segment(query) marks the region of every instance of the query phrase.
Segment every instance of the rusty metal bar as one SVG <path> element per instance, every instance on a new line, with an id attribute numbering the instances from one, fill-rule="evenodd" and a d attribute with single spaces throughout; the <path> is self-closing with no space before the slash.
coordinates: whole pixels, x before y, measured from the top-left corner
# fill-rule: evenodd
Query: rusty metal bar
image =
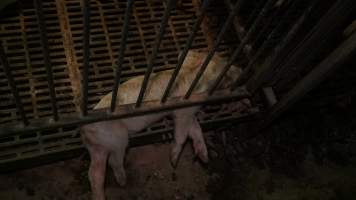
<path id="1" fill-rule="evenodd" d="M 118 109 L 114 113 L 104 112 L 108 109 L 94 110 L 94 112 L 82 117 L 80 117 L 75 114 L 69 114 L 57 121 L 53 121 L 46 118 L 32 120 L 30 124 L 25 127 L 21 127 L 16 124 L 6 124 L 0 125 L 0 138 L 20 134 L 28 134 L 36 131 L 45 130 L 69 126 L 80 125 L 102 121 L 112 120 L 132 117 L 161 112 L 170 111 L 174 109 L 178 109 L 192 106 L 214 104 L 220 102 L 241 100 L 250 96 L 243 86 L 235 91 L 223 90 L 218 91 L 215 95 L 208 98 L 206 93 L 197 94 L 193 94 L 194 98 L 182 101 L 181 98 L 177 97 L 169 99 L 163 106 L 160 101 L 161 100 L 155 101 L 143 102 L 143 106 L 136 108 L 136 104 L 127 104 L 118 106 Z"/>
<path id="2" fill-rule="evenodd" d="M 273 5 L 274 1 L 275 0 L 268 0 L 265 4 L 262 10 L 257 18 L 239 45 L 233 53 L 233 54 L 226 65 L 224 67 L 222 71 L 214 83 L 212 87 L 209 91 L 209 95 L 212 95 L 217 88 L 220 83 L 230 68 L 234 61 L 239 55 L 243 49 L 244 47 L 250 39 L 251 35 L 253 35 L 257 30 L 260 24 L 266 15 L 269 8 Z"/>
<path id="3" fill-rule="evenodd" d="M 160 45 L 163 37 L 165 33 L 166 25 L 167 25 L 171 10 L 175 1 L 176 0 L 168 0 L 168 4 L 161 22 L 160 24 L 160 28 L 159 33 L 156 38 L 155 41 L 155 45 L 146 71 L 138 97 L 136 104 L 136 107 L 140 107 L 142 103 L 148 84 L 150 75 L 152 73 L 153 69 L 154 62 L 159 50 Z"/>
<path id="4" fill-rule="evenodd" d="M 125 14 L 123 30 L 122 37 L 121 37 L 119 53 L 117 66 L 116 71 L 114 84 L 112 93 L 111 108 L 111 112 L 113 112 L 115 111 L 117 95 L 120 82 L 120 78 L 122 70 L 122 66 L 124 59 L 124 54 L 126 47 L 126 41 L 128 36 L 128 32 L 130 21 L 130 20 L 132 13 L 132 9 L 134 0 L 128 0 L 126 9 Z"/>
<path id="5" fill-rule="evenodd" d="M 82 113 L 84 116 L 88 114 L 88 110 L 87 106 L 88 102 L 88 81 L 90 62 L 90 12 L 90 0 L 83 0 L 83 14 L 84 18 L 83 31 L 83 62 L 82 83 Z"/>
<path id="6" fill-rule="evenodd" d="M 44 14 L 43 13 L 42 0 L 35 0 L 34 3 L 35 6 L 37 19 L 39 24 L 41 44 L 42 46 L 44 58 L 44 62 L 46 70 L 48 84 L 49 88 L 49 92 L 51 103 L 54 120 L 58 120 L 58 114 L 55 91 L 53 74 L 51 61 L 50 60 L 50 52 L 48 42 L 47 34 L 45 24 Z"/>
<path id="7" fill-rule="evenodd" d="M 328 45 L 328 40 L 337 34 L 340 30 L 349 17 L 355 13 L 356 7 L 353 0 L 339 0 L 324 14 L 319 21 L 310 32 L 302 42 L 295 48 L 295 52 L 283 63 L 281 60 L 289 54 L 289 51 L 282 48 L 280 48 L 273 58 L 272 58 L 265 63 L 259 72 L 256 73 L 246 84 L 249 90 L 253 93 L 263 84 L 273 76 L 272 71 L 276 66 L 280 68 L 279 75 L 283 75 L 285 71 L 289 69 L 293 69 L 295 70 L 303 68 L 310 63 L 311 59 L 315 57 L 322 48 L 326 45 Z M 281 42 L 286 46 L 290 43 L 287 42 Z M 275 64 L 282 64 L 281 67 Z M 280 55 L 285 55 L 283 57 Z"/>
<path id="8" fill-rule="evenodd" d="M 265 127 L 275 120 L 279 116 L 286 110 L 289 108 L 306 94 L 321 83 L 325 78 L 331 74 L 331 72 L 342 66 L 342 63 L 355 56 L 356 52 L 356 33 L 352 33 L 354 34 L 350 37 L 340 45 L 309 73 L 300 81 L 296 85 L 293 89 L 288 92 L 276 105 L 272 107 L 271 112 L 267 116 L 263 122 L 261 127 Z"/>
<path id="9" fill-rule="evenodd" d="M 190 48 L 194 40 L 196 34 L 206 14 L 206 10 L 211 0 L 205 0 L 201 8 L 201 12 L 200 16 L 196 19 L 191 32 L 183 50 L 178 60 L 178 62 L 172 75 L 165 90 L 164 94 L 161 100 L 162 103 L 166 102 L 167 98 L 169 97 L 169 93 L 174 83 L 183 63 Z"/>
<path id="10" fill-rule="evenodd" d="M 186 99 L 188 99 L 191 95 L 193 91 L 198 83 L 201 77 L 205 71 L 210 61 L 214 55 L 214 54 L 218 48 L 219 45 L 223 38 L 223 37 L 233 21 L 235 16 L 239 10 L 244 0 L 238 0 L 235 4 L 233 8 L 229 14 L 227 19 L 219 33 L 216 40 L 215 40 L 213 48 L 210 50 L 208 54 L 193 81 L 190 87 L 184 97 Z"/>
<path id="11" fill-rule="evenodd" d="M 11 72 L 10 66 L 7 59 L 4 49 L 1 42 L 0 43 L 0 60 L 4 69 L 5 74 L 12 93 L 15 100 L 16 108 L 21 117 L 22 120 L 25 125 L 27 125 L 29 124 L 24 109 L 19 93 L 18 89 L 17 89 L 15 81 L 13 76 Z"/>

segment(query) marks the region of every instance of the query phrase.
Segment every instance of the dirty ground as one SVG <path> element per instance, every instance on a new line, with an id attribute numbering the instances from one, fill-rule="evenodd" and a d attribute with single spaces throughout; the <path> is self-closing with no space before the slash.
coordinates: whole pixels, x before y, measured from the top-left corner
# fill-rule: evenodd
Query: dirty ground
<path id="1" fill-rule="evenodd" d="M 127 157 L 126 166 L 128 178 L 128 184 L 124 187 L 120 187 L 116 184 L 112 172 L 109 168 L 106 184 L 106 194 L 109 200 L 113 199 L 132 200 L 174 199 L 189 200 L 211 199 L 244 200 L 282 200 L 286 199 L 299 200 L 354 200 L 356 196 L 356 123 L 355 115 L 356 109 L 341 110 L 337 108 L 310 112 L 293 113 L 283 118 L 280 122 L 266 130 L 263 134 L 252 137 L 248 130 L 249 124 L 233 124 L 205 133 L 210 156 L 210 164 L 204 165 L 195 160 L 190 144 L 186 146 L 177 169 L 172 169 L 169 162 L 170 145 L 166 143 L 149 145 L 131 148 Z M 45 200 L 54 199 L 83 200 L 90 199 L 90 189 L 87 174 L 89 162 L 88 155 L 84 153 L 81 157 L 35 168 L 0 175 L 0 200 L 41 199 Z"/>
<path id="2" fill-rule="evenodd" d="M 176 170 L 171 167 L 169 162 L 170 144 L 157 144 L 131 148 L 127 157 L 127 169 L 128 181 L 126 187 L 120 187 L 115 181 L 111 169 L 108 167 L 108 174 L 106 182 L 106 194 L 109 200 L 114 199 L 132 200 L 151 199 L 208 199 L 208 194 L 205 188 L 208 180 L 208 176 L 199 163 L 194 159 L 190 145 L 187 145 Z M 75 158 L 75 159 L 59 162 L 54 164 L 48 165 L 4 175 L 0 175 L 0 199 L 22 200 L 23 199 L 58 199 L 56 200 L 64 199 L 68 200 L 81 199 L 90 199 L 90 188 L 87 175 L 89 160 L 85 158 Z"/>

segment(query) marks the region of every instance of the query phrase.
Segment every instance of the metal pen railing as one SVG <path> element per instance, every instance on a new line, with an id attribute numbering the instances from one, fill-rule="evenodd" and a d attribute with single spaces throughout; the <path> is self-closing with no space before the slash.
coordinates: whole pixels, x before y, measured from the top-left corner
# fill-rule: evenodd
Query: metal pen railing
<path id="1" fill-rule="evenodd" d="M 47 34 L 43 10 L 42 0 L 35 0 L 34 3 L 36 11 L 37 17 L 40 33 L 40 37 L 43 53 L 44 59 L 44 63 L 46 70 L 47 79 L 49 88 L 49 92 L 52 109 L 54 120 L 57 121 L 59 117 L 58 114 L 56 95 L 55 91 L 53 73 L 52 65 L 50 59 L 50 51 L 48 43 L 48 39 Z"/>

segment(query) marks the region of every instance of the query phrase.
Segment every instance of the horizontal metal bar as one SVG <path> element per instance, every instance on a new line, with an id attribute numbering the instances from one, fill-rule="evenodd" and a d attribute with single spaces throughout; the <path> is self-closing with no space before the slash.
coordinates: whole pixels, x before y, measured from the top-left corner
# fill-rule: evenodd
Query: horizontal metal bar
<path id="1" fill-rule="evenodd" d="M 10 66 L 7 59 L 4 49 L 1 42 L 0 43 L 0 60 L 2 64 L 5 74 L 13 96 L 15 100 L 16 108 L 21 118 L 24 125 L 29 125 L 28 120 L 26 116 L 19 92 L 16 86 L 16 84 L 13 76 L 11 72 Z"/>
<path id="2" fill-rule="evenodd" d="M 227 18 L 216 39 L 213 47 L 209 52 L 203 63 L 200 68 L 193 81 L 187 92 L 183 98 L 188 99 L 191 95 L 199 81 L 201 77 L 205 71 L 210 61 L 214 55 L 220 44 L 226 32 L 229 28 L 235 16 L 238 12 L 244 0 L 240 0 L 235 3 L 235 4 L 232 10 L 229 14 Z"/>
<path id="3" fill-rule="evenodd" d="M 211 96 L 217 88 L 220 83 L 223 79 L 225 75 L 228 71 L 233 63 L 237 58 L 240 54 L 244 47 L 251 38 L 251 37 L 257 30 L 262 21 L 265 17 L 269 8 L 273 5 L 274 1 L 275 0 L 268 0 L 257 18 L 239 45 L 233 53 L 233 54 L 226 65 L 224 67 L 222 71 L 217 78 L 209 92 Z"/>
<path id="4" fill-rule="evenodd" d="M 182 108 L 200 105 L 204 105 L 227 101 L 234 101 L 249 97 L 250 96 L 244 87 L 241 87 L 232 93 L 230 90 L 222 90 L 215 93 L 217 94 L 208 98 L 207 93 L 193 94 L 193 98 L 183 101 L 181 97 L 172 98 L 162 105 L 160 100 L 156 101 L 144 102 L 142 106 L 138 108 L 133 104 L 120 105 L 114 113 L 104 111 L 109 111 L 109 109 L 94 110 L 94 112 L 85 116 L 79 117 L 75 114 L 68 114 L 58 121 L 54 121 L 47 118 L 35 119 L 31 120 L 30 124 L 26 127 L 18 123 L 10 124 L 4 124 L 0 125 L 0 138 L 20 134 L 28 134 L 37 131 L 58 128 L 68 126 L 80 125 L 102 121 L 112 120 L 132 117 L 161 112 L 169 111 Z"/>
<path id="5" fill-rule="evenodd" d="M 199 29 L 202 22 L 206 14 L 206 10 L 211 0 L 205 0 L 202 6 L 200 16 L 196 19 L 191 32 L 183 50 L 178 60 L 178 62 L 165 90 L 164 94 L 161 101 L 162 103 L 166 102 L 166 101 L 169 96 L 170 91 L 174 83 L 183 63 L 190 48 L 194 40 L 196 34 Z"/>
<path id="6" fill-rule="evenodd" d="M 344 62 L 351 58 L 356 56 L 356 32 L 352 36 L 345 41 L 328 56 L 309 73 L 300 81 L 296 85 L 293 89 L 288 92 L 278 103 L 273 106 L 270 112 L 262 123 L 261 127 L 265 127 L 275 120 L 279 116 L 285 111 L 293 105 L 306 94 L 317 86 L 338 68 L 342 67 Z"/>
<path id="7" fill-rule="evenodd" d="M 83 61 L 82 82 L 82 103 L 82 113 L 84 116 L 87 115 L 88 111 L 88 105 L 87 107 L 88 101 L 88 81 L 90 62 L 90 33 L 90 0 L 84 0 L 83 3 L 83 14 L 84 18 L 83 31 Z"/>
<path id="8" fill-rule="evenodd" d="M 42 4 L 42 0 L 35 0 L 34 3 L 36 9 L 36 13 L 39 27 L 40 31 L 40 38 L 43 51 L 45 68 L 46 68 L 46 72 L 49 89 L 49 93 L 51 102 L 52 109 L 54 120 L 58 120 L 58 112 L 56 98 L 53 75 L 52 66 L 50 59 L 50 52 L 48 42 L 47 34 L 45 24 Z"/>
<path id="9" fill-rule="evenodd" d="M 166 25 L 167 25 L 171 10 L 172 10 L 173 4 L 176 0 L 168 0 L 167 7 L 165 11 L 164 15 L 160 24 L 160 28 L 159 33 L 156 38 L 155 41 L 155 46 L 154 46 L 152 54 L 150 58 L 148 66 L 145 73 L 143 82 L 142 83 L 136 104 L 136 107 L 140 107 L 142 103 L 148 84 L 150 75 L 152 73 L 155 59 L 158 53 L 161 42 L 163 37 L 165 33 Z"/>
<path id="10" fill-rule="evenodd" d="M 17 170 L 31 168 L 41 165 L 59 161 L 60 160 L 73 158 L 84 154 L 86 151 L 83 145 L 79 145 L 77 146 L 68 148 L 64 148 L 60 150 L 52 151 L 43 153 L 43 154 L 28 158 L 27 156 L 23 157 L 20 157 L 15 160 L 7 161 L 9 160 L 4 160 L 0 162 L 0 173 L 6 173 L 13 172 Z M 129 146 L 133 147 L 156 143 L 169 141 L 173 139 L 174 126 L 154 131 L 146 132 L 135 134 L 129 134 Z M 230 123 L 242 123 L 259 120 L 261 116 L 258 107 L 248 109 L 248 113 L 239 113 L 235 115 L 228 117 L 224 117 L 216 119 L 208 119 L 199 121 L 200 124 L 203 130 L 204 131 L 212 129 L 218 125 Z"/>
<path id="11" fill-rule="evenodd" d="M 130 22 L 130 20 L 132 13 L 132 9 L 134 0 L 128 0 L 127 3 L 127 7 L 125 13 L 124 23 L 122 37 L 121 37 L 119 53 L 117 66 L 115 75 L 115 79 L 112 93 L 111 108 L 111 112 L 113 112 L 115 111 L 117 95 L 120 81 L 120 78 L 122 70 L 122 66 L 124 59 L 124 53 L 126 48 L 126 44 L 128 35 L 128 31 Z"/>

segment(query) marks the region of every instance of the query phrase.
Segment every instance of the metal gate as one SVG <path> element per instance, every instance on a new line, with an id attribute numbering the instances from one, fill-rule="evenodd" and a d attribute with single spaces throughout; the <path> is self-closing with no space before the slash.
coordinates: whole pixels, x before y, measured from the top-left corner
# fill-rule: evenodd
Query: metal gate
<path id="1" fill-rule="evenodd" d="M 78 125 L 104 120 L 117 119 L 201 104 L 205 105 L 198 117 L 201 124 L 208 125 L 229 120 L 255 119 L 261 111 L 268 111 L 262 125 L 266 125 L 325 77 L 319 76 L 322 68 L 327 71 L 336 66 L 335 62 L 326 62 L 338 55 L 337 60 L 346 60 L 354 50 L 355 35 L 348 37 L 347 41 L 335 40 L 350 23 L 355 12 L 355 6 L 352 0 L 327 1 L 315 0 L 260 0 L 248 1 L 182 0 L 155 1 L 135 0 L 120 1 L 116 0 L 101 1 L 97 0 L 43 0 L 27 1 L 23 0 L 11 5 L 1 13 L 0 24 L 0 154 L 0 170 L 17 168 L 40 162 L 47 162 L 67 156 L 73 156 L 83 149 L 77 129 Z M 199 49 L 209 48 L 208 57 L 202 65 L 183 101 L 176 101 L 168 95 L 171 87 L 189 49 Z M 137 103 L 133 105 L 112 105 L 109 111 L 92 111 L 93 106 L 108 92 L 114 91 L 114 97 L 121 82 L 138 75 L 145 75 Z M 191 100 L 192 92 L 216 50 L 229 57 L 229 61 L 215 83 L 213 88 L 205 95 L 210 97 L 203 101 Z M 148 106 L 142 100 L 151 73 L 169 69 L 176 69 L 162 99 Z M 142 132 L 132 136 L 133 144 L 141 142 L 145 136 L 158 139 L 169 139 L 173 124 L 168 118 L 151 126 Z M 230 90 L 215 90 L 231 65 L 236 63 L 244 69 L 243 74 Z M 233 102 L 246 97 L 253 98 L 254 105 L 247 114 L 236 113 L 221 106 L 217 102 Z M 263 91 L 263 96 L 267 99 L 268 105 L 263 104 L 258 91 Z M 177 60 L 178 52 L 182 52 L 182 56 Z M 328 70 L 323 68 L 330 63 Z"/>

